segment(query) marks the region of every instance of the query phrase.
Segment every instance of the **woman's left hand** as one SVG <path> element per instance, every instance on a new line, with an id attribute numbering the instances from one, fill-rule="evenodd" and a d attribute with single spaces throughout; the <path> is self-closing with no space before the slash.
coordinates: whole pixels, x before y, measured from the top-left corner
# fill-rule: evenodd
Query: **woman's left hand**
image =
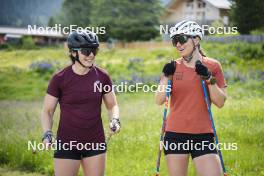
<path id="1" fill-rule="evenodd" d="M 202 79 L 208 80 L 211 76 L 211 72 L 209 71 L 207 67 L 200 62 L 197 61 L 195 65 L 195 69 L 196 73 L 202 77 Z"/>
<path id="2" fill-rule="evenodd" d="M 110 121 L 109 126 L 112 133 L 118 133 L 120 131 L 121 125 L 119 118 L 112 118 Z"/>

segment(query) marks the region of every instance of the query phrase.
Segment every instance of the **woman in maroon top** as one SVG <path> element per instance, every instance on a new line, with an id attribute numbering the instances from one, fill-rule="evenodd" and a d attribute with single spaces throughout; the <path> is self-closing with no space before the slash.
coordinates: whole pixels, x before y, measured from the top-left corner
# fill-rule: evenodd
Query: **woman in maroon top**
<path id="1" fill-rule="evenodd" d="M 111 134 L 116 133 L 120 130 L 119 110 L 114 92 L 112 90 L 112 83 L 110 78 L 104 70 L 94 65 L 96 55 L 98 51 L 99 43 L 97 35 L 91 32 L 72 32 L 68 38 L 68 45 L 70 52 L 70 56 L 73 63 L 54 75 L 50 81 L 44 101 L 43 111 L 41 116 L 41 120 L 44 133 L 42 141 L 45 145 L 50 146 L 52 142 L 52 128 L 53 116 L 58 102 L 60 106 L 60 118 L 56 141 L 57 145 L 57 149 L 54 153 L 54 168 L 56 176 L 70 176 L 77 175 L 80 165 L 82 165 L 85 175 L 94 176 L 103 176 L 105 168 L 105 158 L 106 146 L 104 133 L 101 116 L 101 105 L 103 100 L 108 111 L 110 122 L 110 130 Z"/>

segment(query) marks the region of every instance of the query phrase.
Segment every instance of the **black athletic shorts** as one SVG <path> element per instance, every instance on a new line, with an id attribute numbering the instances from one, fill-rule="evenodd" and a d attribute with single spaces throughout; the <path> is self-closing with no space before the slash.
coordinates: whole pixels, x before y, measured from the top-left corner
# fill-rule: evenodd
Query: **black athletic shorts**
<path id="1" fill-rule="evenodd" d="M 101 154 L 106 153 L 107 148 L 106 143 L 103 148 L 101 144 L 101 147 L 91 147 L 87 149 L 88 148 L 80 149 L 74 148 L 70 149 L 68 148 L 67 150 L 63 148 L 56 148 L 58 149 L 54 151 L 54 158 L 66 159 L 81 160 L 82 158 L 95 156 Z"/>
<path id="2" fill-rule="evenodd" d="M 190 154 L 192 157 L 192 159 L 207 154 L 217 154 L 216 146 L 214 144 L 214 134 L 210 133 L 196 134 L 178 133 L 172 132 L 166 132 L 165 134 L 163 146 L 164 151 L 165 155 L 170 154 Z"/>

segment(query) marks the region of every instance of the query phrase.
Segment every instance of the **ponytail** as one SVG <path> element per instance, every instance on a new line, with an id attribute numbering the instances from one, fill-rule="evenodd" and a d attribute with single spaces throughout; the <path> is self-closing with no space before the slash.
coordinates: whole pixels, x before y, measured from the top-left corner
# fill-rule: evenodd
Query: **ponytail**
<path id="1" fill-rule="evenodd" d="M 206 57 L 205 53 L 202 51 L 200 44 L 198 44 L 198 49 L 200 54 L 204 57 Z"/>

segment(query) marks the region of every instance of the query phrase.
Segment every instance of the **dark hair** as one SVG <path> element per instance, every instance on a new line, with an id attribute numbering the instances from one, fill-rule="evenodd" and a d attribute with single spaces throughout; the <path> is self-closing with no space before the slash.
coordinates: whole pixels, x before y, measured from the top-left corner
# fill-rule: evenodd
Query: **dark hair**
<path id="1" fill-rule="evenodd" d="M 72 62 L 72 64 L 74 64 L 76 59 L 72 54 L 72 52 L 74 52 L 78 54 L 76 51 L 70 50 L 69 52 L 69 56 Z"/>

